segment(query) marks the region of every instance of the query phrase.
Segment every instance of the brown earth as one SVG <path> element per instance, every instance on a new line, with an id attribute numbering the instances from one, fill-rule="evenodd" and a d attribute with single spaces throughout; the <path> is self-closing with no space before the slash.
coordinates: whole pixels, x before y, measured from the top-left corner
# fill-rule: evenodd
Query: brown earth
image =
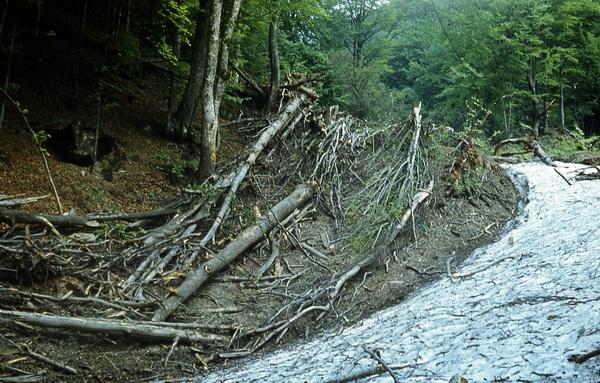
<path id="1" fill-rule="evenodd" d="M 420 217 L 415 231 L 417 240 L 405 247 L 399 245 L 396 255 L 383 265 L 357 277 L 348 289 L 339 304 L 339 312 L 316 322 L 314 316 L 303 319 L 281 339 L 280 344 L 316 336 L 325 328 L 348 326 L 375 311 L 397 303 L 423 284 L 446 275 L 446 260 L 452 256 L 452 267 L 456 267 L 472 250 L 494 240 L 497 232 L 515 213 L 516 195 L 511 184 L 499 170 L 488 172 L 486 180 L 473 198 L 448 198 L 439 186 Z M 293 230 L 303 241 L 325 253 L 328 259 L 324 267 L 317 266 L 283 238 L 281 242 L 281 257 L 260 282 L 254 282 L 254 273 L 264 263 L 270 252 L 268 241 L 258 245 L 223 274 L 212 281 L 174 315 L 173 321 L 195 322 L 210 326 L 233 338 L 236 331 L 250 330 L 261 326 L 289 302 L 289 297 L 301 296 L 316 286 L 330 281 L 332 272 L 344 270 L 355 258 L 344 240 L 325 248 L 323 237 L 332 243 L 341 238 L 331 219 L 317 209 L 312 210 Z M 171 345 L 147 343 L 116 337 L 87 335 L 55 330 L 25 329 L 8 327 L 0 339 L 0 359 L 8 367 L 1 371 L 0 377 L 18 375 L 23 373 L 38 374 L 46 381 L 141 381 L 159 378 L 163 379 L 202 374 L 206 367 L 217 368 L 232 362 L 218 357 L 221 348 L 179 345 L 166 361 Z M 249 224 L 256 209 L 262 210 L 278 198 L 278 189 L 265 184 L 257 185 L 255 180 L 243 190 L 237 210 L 238 222 L 229 224 L 226 230 L 232 234 Z M 120 317 L 119 313 L 97 307 L 67 305 L 34 300 L 24 306 L 29 310 L 87 317 Z M 77 277 L 60 276 L 49 281 L 31 286 L 10 286 L 60 297 L 71 290 L 82 296 L 85 287 Z M 163 172 L 144 163 L 142 153 L 139 162 L 131 165 L 133 169 L 146 168 L 146 173 L 138 179 L 151 185 L 141 194 L 152 192 L 167 197 L 177 189 L 166 180 Z M 16 345 L 25 343 L 38 352 L 79 370 L 79 376 L 69 376 L 23 354 Z M 139 202 L 132 197 L 137 189 L 131 183 L 114 194 L 107 191 L 108 202 L 141 209 L 161 204 Z M 75 177 L 82 170 L 72 165 L 55 163 L 57 183 L 69 185 L 69 180 L 60 178 L 65 174 Z M 105 182 L 92 175 L 76 179 L 81 187 L 101 187 Z M 79 194 L 75 191 L 64 199 L 81 210 L 93 210 L 93 206 L 77 205 Z M 248 349 L 255 338 L 250 337 L 230 345 L 231 349 Z M 44 172 L 30 173 L 28 180 L 34 184 L 44 182 Z M 7 193 L 28 192 L 24 178 L 19 188 L 11 189 Z M 149 182 L 153 178 L 161 180 L 168 187 L 162 190 L 159 184 Z M 0 304 L 3 309 L 23 309 L 18 306 Z M 148 138 L 157 148 L 161 139 Z M 29 195 L 45 193 L 47 189 L 40 188 Z M 264 352 L 277 346 L 269 342 Z M 268 195 L 268 199 L 261 199 L 261 193 Z M 413 233 L 404 233 L 409 239 Z M 9 286 L 0 282 L 0 288 Z M 40 208 L 32 205 L 31 210 Z"/>

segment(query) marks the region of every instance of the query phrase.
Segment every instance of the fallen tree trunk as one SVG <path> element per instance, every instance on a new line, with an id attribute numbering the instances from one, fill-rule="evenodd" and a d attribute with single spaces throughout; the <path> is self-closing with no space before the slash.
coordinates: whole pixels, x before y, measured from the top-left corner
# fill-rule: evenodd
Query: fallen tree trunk
<path id="1" fill-rule="evenodd" d="M 114 335 L 127 335 L 139 338 L 163 341 L 172 341 L 177 338 L 181 341 L 190 342 L 201 342 L 210 343 L 227 342 L 230 338 L 218 335 L 203 333 L 186 329 L 166 327 L 131 321 L 116 321 L 94 318 L 80 318 L 57 316 L 19 311 L 0 310 L 0 323 L 5 324 L 22 323 L 50 328 L 61 329 L 91 333 L 98 333 Z"/>
<path id="2" fill-rule="evenodd" d="M 200 288 L 210 277 L 224 268 L 231 263 L 246 250 L 271 230 L 297 208 L 310 199 L 314 193 L 313 187 L 309 185 L 304 184 L 297 187 L 295 191 L 273 207 L 266 216 L 261 219 L 254 225 L 244 230 L 231 242 L 213 258 L 200 265 L 194 272 L 188 274 L 185 279 L 175 292 L 162 301 L 160 308 L 155 311 L 152 320 L 156 322 L 163 321 L 172 313 L 186 300 Z"/>
<path id="3" fill-rule="evenodd" d="M 55 226 L 62 227 L 85 227 L 92 228 L 99 227 L 101 222 L 121 220 L 124 221 L 131 221 L 162 217 L 174 213 L 179 203 L 175 203 L 165 207 L 145 212 L 122 213 L 106 214 L 98 214 L 76 215 L 72 214 L 62 215 L 57 215 L 35 214 L 20 210 L 0 208 L 0 221 L 11 224 L 35 224 L 46 225 L 49 223 Z"/>
<path id="4" fill-rule="evenodd" d="M 232 67 L 236 73 L 240 76 L 240 78 L 246 82 L 258 95 L 264 99 L 267 99 L 267 94 L 250 76 L 235 64 L 233 64 Z"/>
<path id="5" fill-rule="evenodd" d="M 388 236 L 386 245 L 389 246 L 396 238 L 400 232 L 406 225 L 409 219 L 413 216 L 414 212 L 420 204 L 424 201 L 432 194 L 433 190 L 434 183 L 435 182 L 431 181 L 426 189 L 422 190 L 415 194 L 412 200 L 410 208 L 406 210 L 402 217 L 400 221 L 393 229 Z"/>
<path id="6" fill-rule="evenodd" d="M 497 155 L 500 149 L 504 146 L 511 144 L 522 144 L 527 150 L 532 151 L 534 155 L 540 159 L 543 163 L 549 166 L 556 166 L 554 163 L 546 154 L 538 141 L 526 138 L 510 138 L 502 141 L 495 145 L 494 150 L 494 155 Z"/>
<path id="7" fill-rule="evenodd" d="M 2 195 L 0 195 L 0 207 L 6 208 L 19 206 L 35 202 L 50 197 L 47 195 L 36 197 L 21 198 Z"/>
<path id="8" fill-rule="evenodd" d="M 254 145 L 249 156 L 240 166 L 231 184 L 230 189 L 211 227 L 199 243 L 198 249 L 191 253 L 187 263 L 193 262 L 202 250 L 215 236 L 221 224 L 227 215 L 229 211 L 231 203 L 235 197 L 240 185 L 247 174 L 250 168 L 256 161 L 258 157 L 273 137 L 290 122 L 305 100 L 304 95 L 291 101 L 286 108 L 272 124 L 263 132 L 258 140 Z"/>
<path id="9" fill-rule="evenodd" d="M 85 216 L 69 215 L 56 215 L 36 214 L 18 210 L 0 208 L 0 222 L 4 222 L 13 225 L 18 223 L 25 224 L 37 224 L 47 226 L 50 224 L 54 226 L 65 227 L 87 227 L 91 228 L 100 226 L 99 222 Z"/>
<path id="10" fill-rule="evenodd" d="M 534 154 L 535 155 L 546 165 L 555 167 L 556 166 L 554 163 L 546 154 L 539 143 L 539 142 L 533 140 L 528 143 L 528 148 L 532 150 Z"/>
<path id="11" fill-rule="evenodd" d="M 418 206 L 432 194 L 434 182 L 431 181 L 428 188 L 419 192 L 414 196 L 410 207 L 406 211 L 400 221 L 391 231 L 386 241 L 385 246 L 389 246 L 395 239 L 403 228 L 405 227 L 409 220 L 413 215 Z M 345 283 L 374 262 L 379 253 L 375 252 L 361 260 L 339 277 L 330 295 L 330 299 L 336 299 Z"/>

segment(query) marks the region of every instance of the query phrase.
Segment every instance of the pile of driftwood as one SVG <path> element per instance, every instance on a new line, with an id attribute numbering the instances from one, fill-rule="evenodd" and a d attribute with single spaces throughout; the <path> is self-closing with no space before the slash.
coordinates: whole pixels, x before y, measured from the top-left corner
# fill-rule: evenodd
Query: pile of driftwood
<path id="1" fill-rule="evenodd" d="M 377 130 L 335 108 L 314 111 L 311 105 L 314 97 L 310 91 L 292 94 L 230 173 L 212 177 L 199 189 L 187 190 L 177 202 L 157 210 L 139 213 L 43 215 L 17 209 L 42 197 L 31 198 L 0 196 L 0 221 L 6 224 L 0 238 L 0 274 L 6 283 L 0 284 L 0 325 L 48 328 L 137 337 L 159 341 L 205 343 L 222 350 L 220 357 L 239 357 L 253 352 L 272 340 L 280 340 L 298 322 L 309 317 L 317 321 L 329 314 L 343 316 L 336 308 L 350 281 L 366 272 L 381 260 L 400 233 L 413 229 L 409 237 L 416 235 L 414 222 L 417 209 L 431 195 L 433 186 L 424 152 L 424 134 L 420 106 L 415 106 L 407 122 Z M 249 283 L 292 281 L 299 275 L 264 276 L 281 259 L 280 246 L 290 245 L 302 252 L 317 267 L 328 272 L 326 280 L 320 279 L 304 293 L 280 293 L 288 302 L 274 315 L 257 328 L 167 322 L 170 316 L 209 281 L 238 260 L 258 242 L 267 243 L 271 255 L 255 272 Z M 320 209 L 334 219 L 341 238 L 355 230 L 363 230 L 373 241 L 367 254 L 351 254 L 344 266 L 335 270 L 327 266 L 327 252 L 302 240 L 297 223 Z M 227 241 L 221 232 L 230 220 L 232 208 L 251 169 L 260 160 L 264 166 L 275 164 L 272 183 L 278 185 L 278 200 L 266 207 L 257 219 Z M 61 295 L 32 293 L 16 286 L 43 282 L 57 275 L 76 276 L 81 285 Z M 130 228 L 149 227 L 143 235 L 125 239 L 111 235 L 110 222 L 127 222 Z M 349 209 L 360 209 L 366 215 L 362 226 L 350 227 L 347 217 Z M 78 307 L 89 306 L 98 315 L 85 317 L 77 316 Z M 394 213 L 378 216 L 378 206 L 395 206 Z M 323 238 L 324 248 L 330 248 L 329 238 Z M 293 159 L 290 153 L 301 153 Z"/>

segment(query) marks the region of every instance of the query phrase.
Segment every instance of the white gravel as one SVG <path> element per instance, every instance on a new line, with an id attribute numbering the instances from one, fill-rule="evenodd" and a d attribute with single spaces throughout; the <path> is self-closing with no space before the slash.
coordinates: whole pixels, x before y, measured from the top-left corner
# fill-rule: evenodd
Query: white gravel
<path id="1" fill-rule="evenodd" d="M 526 204 L 514 227 L 495 243 L 475 251 L 456 273 L 474 274 L 454 281 L 447 277 L 424 287 L 397 306 L 384 310 L 341 332 L 325 334 L 317 340 L 296 344 L 211 375 L 194 378 L 199 382 L 324 382 L 342 378 L 377 365 L 361 348 L 379 349 L 382 358 L 390 365 L 407 366 L 395 371 L 401 382 L 448 382 L 453 375 L 460 374 L 472 382 L 600 382 L 600 357 L 579 365 L 567 361 L 568 354 L 588 352 L 600 346 L 600 181 L 574 181 L 571 187 L 550 167 L 537 163 L 528 163 L 509 167 L 508 172 L 525 192 Z M 572 178 L 581 165 L 559 164 L 558 170 L 568 178 Z M 382 374 L 361 381 L 392 382 L 390 375 Z"/>

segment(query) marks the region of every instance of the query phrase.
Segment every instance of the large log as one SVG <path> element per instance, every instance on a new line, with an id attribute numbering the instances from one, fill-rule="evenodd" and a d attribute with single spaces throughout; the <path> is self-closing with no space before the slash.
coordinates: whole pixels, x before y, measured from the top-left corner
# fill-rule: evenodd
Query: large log
<path id="1" fill-rule="evenodd" d="M 16 322 L 50 328 L 61 329 L 91 333 L 98 333 L 116 335 L 125 335 L 138 338 L 162 341 L 172 341 L 177 338 L 181 341 L 190 342 L 218 343 L 228 341 L 227 337 L 174 327 L 168 327 L 136 322 L 120 321 L 116 321 L 93 318 L 79 318 L 59 316 L 17 311 L 0 310 L 0 324 L 9 325 Z"/>
<path id="2" fill-rule="evenodd" d="M 37 214 L 19 210 L 0 208 L 0 222 L 12 224 L 20 223 L 25 224 L 33 224 L 48 225 L 48 223 L 60 227 L 99 227 L 101 222 L 122 220 L 127 221 L 156 218 L 172 214 L 177 210 L 178 202 L 161 208 L 145 212 L 120 213 L 104 214 L 94 214 L 78 215 L 74 214 L 58 215 Z"/>
<path id="3" fill-rule="evenodd" d="M 511 138 L 502 141 L 495 145 L 494 150 L 494 155 L 497 155 L 500 149 L 504 146 L 511 144 L 521 144 L 528 150 L 532 151 L 534 155 L 538 157 L 545 164 L 549 166 L 556 166 L 552 160 L 546 154 L 538 141 L 527 138 Z"/>
<path id="4" fill-rule="evenodd" d="M 262 133 L 260 137 L 254 145 L 248 157 L 240 166 L 231 184 L 230 189 L 211 227 L 199 243 L 198 249 L 192 252 L 187 262 L 189 263 L 193 262 L 205 246 L 214 239 L 218 229 L 229 212 L 231 203 L 235 197 L 240 185 L 251 167 L 256 161 L 258 157 L 270 141 L 277 133 L 291 122 L 305 100 L 305 96 L 301 96 L 292 100 L 274 122 Z"/>
<path id="5" fill-rule="evenodd" d="M 152 320 L 156 322 L 164 321 L 170 315 L 185 301 L 193 294 L 213 275 L 217 273 L 231 263 L 246 250 L 271 230 L 297 208 L 310 199 L 314 193 L 313 187 L 303 183 L 295 189 L 292 193 L 273 207 L 266 216 L 261 219 L 254 225 L 244 230 L 231 242 L 213 258 L 203 263 L 194 271 L 188 274 L 183 282 L 173 293 L 163 300 L 160 308 L 155 311 Z"/>

